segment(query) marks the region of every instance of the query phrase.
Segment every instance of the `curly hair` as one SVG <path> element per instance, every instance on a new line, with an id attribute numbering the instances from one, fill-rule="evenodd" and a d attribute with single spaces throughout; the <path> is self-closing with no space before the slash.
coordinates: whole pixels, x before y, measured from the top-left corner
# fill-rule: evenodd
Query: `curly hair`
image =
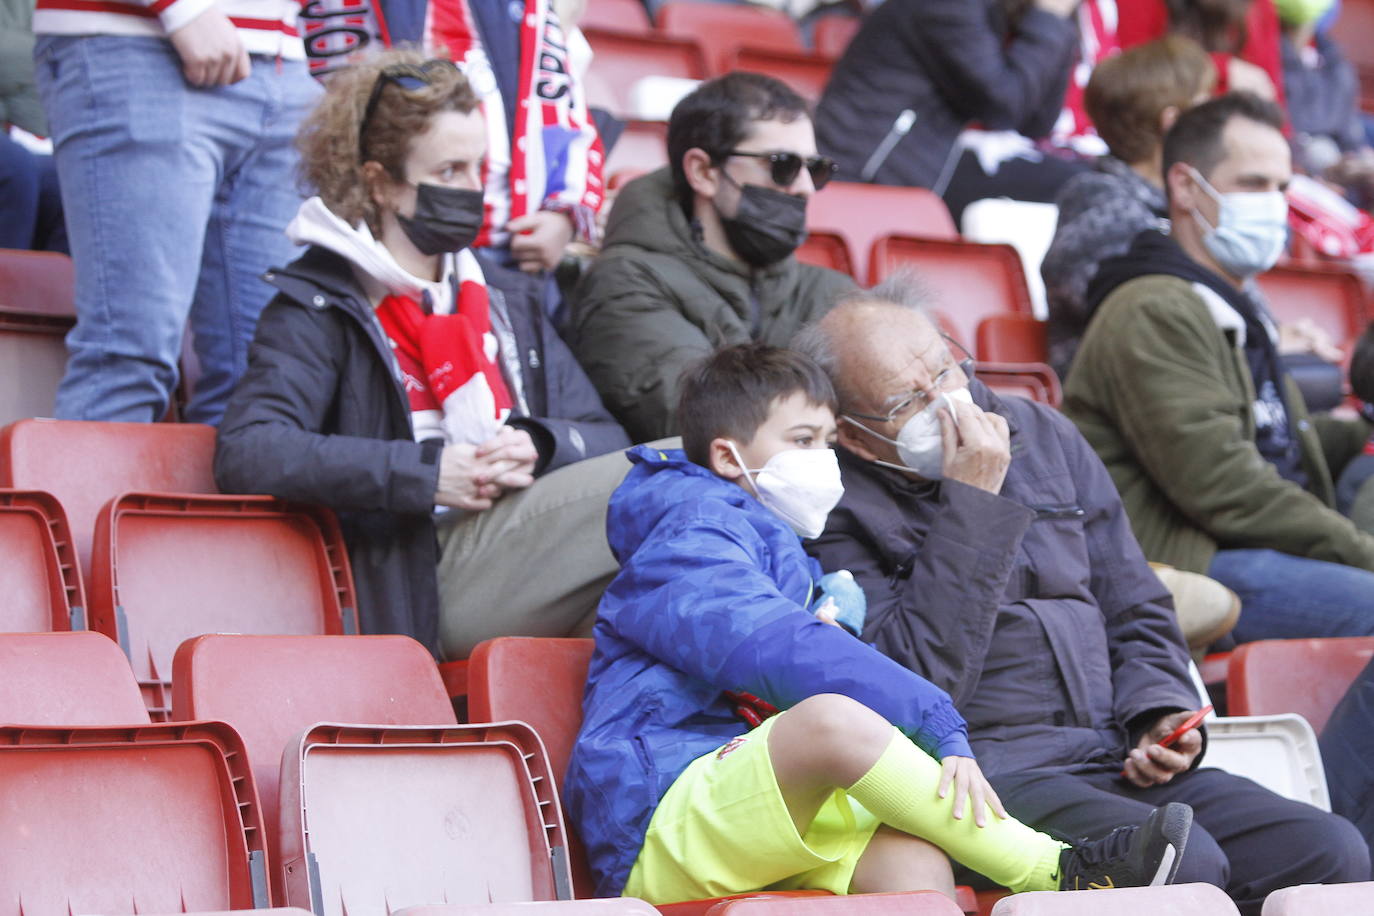
<path id="1" fill-rule="evenodd" d="M 404 167 L 413 139 L 426 131 L 433 116 L 446 110 L 467 114 L 476 108 L 479 100 L 461 71 L 447 67 L 431 71 L 426 87 L 410 91 L 390 81 L 384 84 L 366 125 L 362 124 L 373 91 L 383 70 L 397 64 L 418 66 L 434 56 L 415 48 L 386 50 L 330 77 L 325 94 L 301 127 L 296 141 L 301 157 L 299 171 L 305 191 L 317 193 L 333 213 L 352 225 L 363 219 L 374 233 L 380 232 L 380 215 L 363 169 L 362 152 L 368 161 L 377 161 L 392 178 L 404 181 Z"/>

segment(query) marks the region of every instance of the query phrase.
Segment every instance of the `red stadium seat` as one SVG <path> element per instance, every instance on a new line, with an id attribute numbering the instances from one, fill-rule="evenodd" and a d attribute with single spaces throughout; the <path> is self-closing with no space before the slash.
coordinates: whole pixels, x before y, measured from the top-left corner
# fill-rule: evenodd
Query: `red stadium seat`
<path id="1" fill-rule="evenodd" d="M 711 75 L 721 75 L 730 69 L 740 48 L 801 53 L 805 50 L 800 32 L 794 20 L 781 11 L 759 6 L 695 2 L 691 0 L 675 0 L 658 7 L 656 23 L 661 32 L 676 37 L 697 40 L 708 52 Z"/>
<path id="2" fill-rule="evenodd" d="M 905 188 L 859 183 L 832 181 L 824 189 L 812 196 L 808 204 L 808 228 L 813 231 L 833 233 L 845 239 L 850 251 L 861 257 L 865 256 L 879 237 L 890 235 L 899 235 L 952 240 L 958 238 L 958 233 L 944 201 L 925 188 Z M 855 277 L 861 282 L 875 282 L 865 265 L 855 264 L 865 275 Z"/>
<path id="3" fill-rule="evenodd" d="M 1319 736 L 1344 693 L 1374 655 L 1374 637 L 1346 637 L 1340 638 L 1266 640 L 1243 644 L 1231 652 L 1227 678 L 1228 713 L 1233 716 L 1297 713 L 1303 715 Z"/>
<path id="4" fill-rule="evenodd" d="M 583 32 L 596 55 L 587 75 L 588 105 L 603 108 L 622 118 L 633 117 L 632 91 L 637 81 L 648 76 L 664 76 L 698 80 L 705 79 L 708 75 L 705 59 L 699 46 L 694 40 L 657 35 L 628 35 L 618 32 L 587 28 Z"/>
<path id="5" fill-rule="evenodd" d="M 1011 395 L 1023 397 L 1058 409 L 1062 399 L 1062 392 L 1058 376 L 1050 366 L 1037 363 L 999 363 L 979 361 L 976 365 L 976 376 L 998 395 Z"/>
<path id="6" fill-rule="evenodd" d="M 1263 903 L 1263 916 L 1335 916 L 1341 914 L 1374 913 L 1374 882 L 1361 882 L 1349 884 L 1309 885 L 1284 888 L 1270 893 Z"/>
<path id="7" fill-rule="evenodd" d="M 0 486 L 48 491 L 59 500 L 67 516 L 84 580 L 90 582 L 90 551 L 97 513 L 111 498 L 125 491 L 143 490 L 203 493 L 217 493 L 212 470 L 215 428 L 198 424 L 154 424 L 43 420 L 22 420 L 0 429 Z"/>
<path id="8" fill-rule="evenodd" d="M 72 260 L 63 254 L 0 249 L 0 368 L 0 424 L 35 416 L 49 416 L 53 413 L 55 392 L 65 370 L 67 356 L 64 338 L 75 322 Z"/>
<path id="9" fill-rule="evenodd" d="M 653 25 L 646 8 L 640 0 L 588 0 L 577 23 L 580 28 L 623 32 L 633 34 L 650 34 L 653 30 Z"/>
<path id="10" fill-rule="evenodd" d="M 0 856 L 7 865 L 0 874 L 0 912 L 8 916 L 69 916 L 74 913 L 176 913 L 254 908 L 268 905 L 261 810 L 238 736 L 224 723 L 206 722 L 169 725 L 136 724 L 80 727 L 13 726 L 0 728 Z"/>
<path id="11" fill-rule="evenodd" d="M 937 891 L 919 891 L 917 892 L 866 894 L 846 896 L 815 896 L 781 899 L 764 896 L 753 896 L 725 900 L 709 909 L 710 916 L 809 916 L 889 916 L 903 916 L 962 916 L 963 910 L 953 901 Z"/>
<path id="12" fill-rule="evenodd" d="M 1357 71 L 1360 83 L 1361 105 L 1366 112 L 1374 112 L 1374 48 L 1370 40 L 1374 32 L 1374 0 L 1343 0 L 1339 16 L 1331 31 L 1332 36 Z"/>
<path id="13" fill-rule="evenodd" d="M 620 897 L 565 901 L 539 901 L 533 902 L 418 905 L 393 911 L 390 916 L 540 916 L 546 911 L 552 910 L 551 916 L 658 916 L 658 911 L 644 901 L 630 897 Z"/>
<path id="14" fill-rule="evenodd" d="M 658 169 L 668 163 L 666 144 L 667 122 L 631 120 L 627 122 L 608 155 L 605 171 L 608 176 L 615 176 L 628 171 L 642 173 Z M 612 181 L 613 188 L 620 186 Z"/>
<path id="15" fill-rule="evenodd" d="M 172 668 L 174 720 L 213 719 L 229 722 L 242 737 L 265 810 L 278 811 L 280 761 L 287 744 L 304 729 L 323 721 L 346 721 L 376 725 L 456 725 L 453 709 L 431 656 L 419 643 L 405 636 L 276 636 L 215 634 L 187 640 L 177 649 Z M 279 824 L 275 818 L 268 824 L 268 849 L 279 859 Z M 279 874 L 273 876 L 275 899 L 285 900 Z"/>
<path id="16" fill-rule="evenodd" d="M 992 315 L 979 322 L 976 333 L 976 351 L 985 360 L 1003 363 L 1048 363 L 1048 348 L 1046 322 L 1026 313 Z"/>
<path id="17" fill-rule="evenodd" d="M 1328 332 L 1335 343 L 1346 351 L 1348 361 L 1355 341 L 1363 331 L 1368 318 L 1364 288 L 1358 275 L 1341 267 L 1324 265 L 1278 266 L 1258 276 L 1257 280 L 1278 322 L 1291 322 L 1307 317 Z"/>
<path id="18" fill-rule="evenodd" d="M 0 632 L 28 632 L 85 628 L 85 596 L 75 549 L 65 514 L 55 498 L 42 491 L 0 490 L 0 582 L 5 583 L 5 600 L 0 610 Z"/>
<path id="19" fill-rule="evenodd" d="M 128 654 L 155 722 L 170 714 L 172 658 L 182 642 L 192 636 L 221 631 L 262 634 L 340 634 L 357 632 L 356 601 L 342 537 L 332 513 L 321 507 L 288 504 L 269 497 L 207 496 L 133 493 L 111 500 L 97 519 L 91 586 L 91 627 L 118 641 Z"/>
<path id="20" fill-rule="evenodd" d="M 855 277 L 854 260 L 845 239 L 838 234 L 823 232 L 811 232 L 796 253 L 797 259 L 803 263 L 832 269 Z"/>
<path id="21" fill-rule="evenodd" d="M 833 60 L 842 56 L 849 43 L 862 25 L 862 20 L 856 16 L 838 15 L 825 15 L 816 20 L 813 33 L 813 47 L 817 54 Z"/>
<path id="22" fill-rule="evenodd" d="M 977 325 L 987 316 L 1007 313 L 1032 314 L 1031 299 L 1019 256 L 1012 246 L 1004 244 L 984 244 L 959 241 L 889 236 L 874 242 L 870 263 L 870 281 L 877 283 L 899 268 L 910 267 L 934 294 L 938 309 L 952 324 L 954 338 L 977 355 L 975 344 Z"/>
<path id="23" fill-rule="evenodd" d="M 282 863 L 287 903 L 326 916 L 390 913 L 402 907 L 432 903 L 504 903 L 572 898 L 565 835 L 553 775 L 538 736 L 523 722 L 446 727 L 317 725 L 293 741 L 283 756 L 281 773 Z"/>
<path id="24" fill-rule="evenodd" d="M 144 724 L 150 720 L 126 656 L 113 641 L 98 633 L 83 630 L 73 632 L 0 634 L 0 721 L 35 725 L 70 726 Z"/>
<path id="25" fill-rule="evenodd" d="M 1239 912 L 1225 892 L 1214 886 L 1200 883 L 1155 887 L 1135 887 L 1083 893 L 1039 892 L 1011 895 L 1000 900 L 992 909 L 992 916 L 1099 916 L 1106 911 L 1116 916 L 1239 916 Z M 1109 895 L 1109 900 L 1101 900 L 1101 894 Z"/>
<path id="26" fill-rule="evenodd" d="M 819 100 L 829 80 L 832 62 L 828 59 L 805 52 L 744 47 L 736 53 L 728 69 L 763 73 L 778 79 L 811 103 Z"/>

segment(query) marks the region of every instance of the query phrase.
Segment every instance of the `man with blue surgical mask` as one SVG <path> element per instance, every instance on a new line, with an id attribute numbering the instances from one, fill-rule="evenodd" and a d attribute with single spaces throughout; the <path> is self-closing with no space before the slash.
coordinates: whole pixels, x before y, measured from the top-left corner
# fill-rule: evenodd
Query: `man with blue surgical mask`
<path id="1" fill-rule="evenodd" d="M 1000 397 L 972 377 L 923 310 L 921 294 L 899 278 L 846 298 L 792 342 L 828 371 L 838 399 L 837 439 L 843 491 L 819 538 L 804 543 L 825 569 L 849 569 L 867 599 L 862 639 L 945 690 L 969 726 L 968 736 L 985 774 L 1010 813 L 1038 829 L 1066 836 L 1090 835 L 1172 801 L 1190 804 L 1196 816 L 1177 880 L 1212 883 L 1226 889 L 1247 916 L 1257 916 L 1268 892 L 1292 884 L 1363 880 L 1369 873 L 1369 851 L 1348 822 L 1205 765 L 1202 728 L 1189 728 L 1175 745 L 1160 744 L 1198 705 L 1188 673 L 1188 653 L 1165 588 L 1143 557 L 1108 471 L 1073 425 L 1054 409 L 1016 397 Z"/>
<path id="2" fill-rule="evenodd" d="M 1275 638 L 1374 635 L 1374 540 L 1335 510 L 1333 477 L 1369 436 L 1368 423 L 1309 416 L 1301 395 L 1279 359 L 1279 334 L 1254 288 L 1253 278 L 1274 265 L 1287 243 L 1285 188 L 1292 173 L 1280 112 L 1268 103 L 1240 94 L 1213 100 L 1183 114 L 1165 139 L 1163 163 L 1172 230 L 1140 234 L 1126 255 L 1104 262 L 1087 295 L 1095 310 L 1065 389 L 1064 410 L 1101 456 L 1121 493 L 1134 530 L 1148 559 L 1211 575 L 1241 596 L 1242 612 L 1232 635 L 1239 641 Z"/>

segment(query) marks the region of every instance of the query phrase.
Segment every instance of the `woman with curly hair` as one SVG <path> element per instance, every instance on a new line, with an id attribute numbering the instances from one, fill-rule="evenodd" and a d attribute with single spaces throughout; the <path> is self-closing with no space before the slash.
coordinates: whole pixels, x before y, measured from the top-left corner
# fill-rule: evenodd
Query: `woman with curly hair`
<path id="1" fill-rule="evenodd" d="M 214 470 L 225 492 L 264 492 L 335 508 L 349 548 L 364 632 L 410 634 L 444 657 L 463 658 L 479 640 L 498 635 L 563 635 L 591 614 L 615 566 L 603 535 L 606 500 L 629 466 L 618 450 L 630 444 L 561 340 L 544 322 L 538 285 L 524 275 L 481 262 L 469 248 L 484 219 L 481 173 L 487 133 L 473 90 L 452 61 L 405 50 L 387 52 L 336 75 L 299 134 L 303 180 L 314 191 L 287 230 L 291 240 L 309 247 L 298 260 L 265 276 L 278 291 L 260 318 L 247 369 L 220 426 Z"/>

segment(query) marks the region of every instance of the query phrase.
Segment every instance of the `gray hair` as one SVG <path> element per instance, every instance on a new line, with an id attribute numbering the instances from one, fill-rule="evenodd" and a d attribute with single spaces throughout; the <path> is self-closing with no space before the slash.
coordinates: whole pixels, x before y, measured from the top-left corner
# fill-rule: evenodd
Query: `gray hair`
<path id="1" fill-rule="evenodd" d="M 807 323 L 792 339 L 790 346 L 815 361 L 829 377 L 836 392 L 842 411 L 855 400 L 854 393 L 848 388 L 842 375 L 840 354 L 833 337 L 834 323 L 827 320 L 829 315 L 865 305 L 882 306 L 913 311 L 927 319 L 938 331 L 939 325 L 933 311 L 934 296 L 929 286 L 916 271 L 907 266 L 894 271 L 873 287 L 855 290 L 841 298 L 827 315 Z"/>

